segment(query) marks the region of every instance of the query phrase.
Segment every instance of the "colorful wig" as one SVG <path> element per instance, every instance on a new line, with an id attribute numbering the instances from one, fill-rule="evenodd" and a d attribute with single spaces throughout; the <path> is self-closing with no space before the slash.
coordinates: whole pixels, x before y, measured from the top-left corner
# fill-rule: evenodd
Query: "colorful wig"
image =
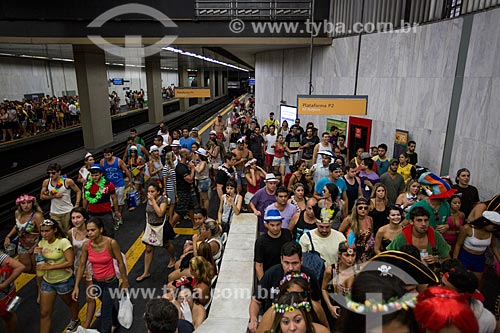
<path id="1" fill-rule="evenodd" d="M 414 310 L 415 318 L 422 328 L 437 331 L 445 327 L 453 325 L 463 333 L 478 333 L 479 330 L 477 321 L 467 301 L 468 298 L 454 291 L 444 287 L 432 287 L 427 289 L 418 296 L 417 300 L 418 302 Z"/>

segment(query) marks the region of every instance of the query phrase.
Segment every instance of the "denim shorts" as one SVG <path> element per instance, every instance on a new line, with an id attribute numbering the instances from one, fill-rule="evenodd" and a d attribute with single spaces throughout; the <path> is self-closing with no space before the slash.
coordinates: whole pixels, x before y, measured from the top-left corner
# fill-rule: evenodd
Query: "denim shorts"
<path id="1" fill-rule="evenodd" d="M 67 279 L 57 283 L 49 283 L 43 279 L 42 281 L 41 288 L 41 292 L 55 292 L 59 295 L 62 295 L 67 294 L 72 292 L 75 284 L 75 279 L 73 274 L 71 277 Z"/>
<path id="2" fill-rule="evenodd" d="M 201 179 L 197 180 L 197 185 L 199 192 L 203 193 L 207 193 L 209 191 L 211 183 L 210 178 L 205 178 L 207 179 Z"/>

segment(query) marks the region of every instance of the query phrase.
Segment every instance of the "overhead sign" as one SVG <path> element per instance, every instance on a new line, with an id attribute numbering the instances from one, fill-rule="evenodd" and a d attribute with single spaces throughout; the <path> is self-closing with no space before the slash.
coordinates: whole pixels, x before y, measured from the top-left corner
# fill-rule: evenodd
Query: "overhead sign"
<path id="1" fill-rule="evenodd" d="M 123 85 L 124 83 L 124 79 L 122 78 L 112 78 L 111 81 L 113 85 Z"/>
<path id="2" fill-rule="evenodd" d="M 176 88 L 174 92 L 175 96 L 175 98 L 204 98 L 208 97 L 209 98 L 211 97 L 210 92 L 210 88 Z"/>
<path id="3" fill-rule="evenodd" d="M 252 78 L 248 80 L 248 84 L 251 85 L 255 85 L 255 78 Z"/>
<path id="4" fill-rule="evenodd" d="M 298 114 L 303 115 L 367 115 L 367 108 L 368 96 L 340 96 L 308 95 L 298 95 L 297 98 Z"/>
<path id="5" fill-rule="evenodd" d="M 289 129 L 295 122 L 296 117 L 297 119 L 297 107 L 288 105 L 281 104 L 280 107 L 280 127 L 285 119 L 288 123 L 289 125 Z"/>

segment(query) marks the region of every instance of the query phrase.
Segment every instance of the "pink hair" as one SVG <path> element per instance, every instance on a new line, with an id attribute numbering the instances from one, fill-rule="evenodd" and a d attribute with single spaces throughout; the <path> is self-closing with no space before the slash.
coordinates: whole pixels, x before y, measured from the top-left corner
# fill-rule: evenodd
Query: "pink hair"
<path id="1" fill-rule="evenodd" d="M 454 325 L 463 333 L 478 333 L 479 330 L 477 321 L 468 303 L 467 297 L 447 288 L 441 287 L 431 287 L 422 292 L 417 299 L 417 304 L 414 310 L 415 317 L 418 323 L 424 328 L 434 331 L 438 331 L 444 327 Z"/>

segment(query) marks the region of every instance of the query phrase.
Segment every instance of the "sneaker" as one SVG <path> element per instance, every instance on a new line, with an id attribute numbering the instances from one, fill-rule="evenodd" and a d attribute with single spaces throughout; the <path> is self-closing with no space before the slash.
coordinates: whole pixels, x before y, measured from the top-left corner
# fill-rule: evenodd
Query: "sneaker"
<path id="1" fill-rule="evenodd" d="M 71 320 L 67 328 L 67 332 L 75 332 L 80 324 L 81 323 L 80 319 L 76 319 L 78 320 Z"/>

